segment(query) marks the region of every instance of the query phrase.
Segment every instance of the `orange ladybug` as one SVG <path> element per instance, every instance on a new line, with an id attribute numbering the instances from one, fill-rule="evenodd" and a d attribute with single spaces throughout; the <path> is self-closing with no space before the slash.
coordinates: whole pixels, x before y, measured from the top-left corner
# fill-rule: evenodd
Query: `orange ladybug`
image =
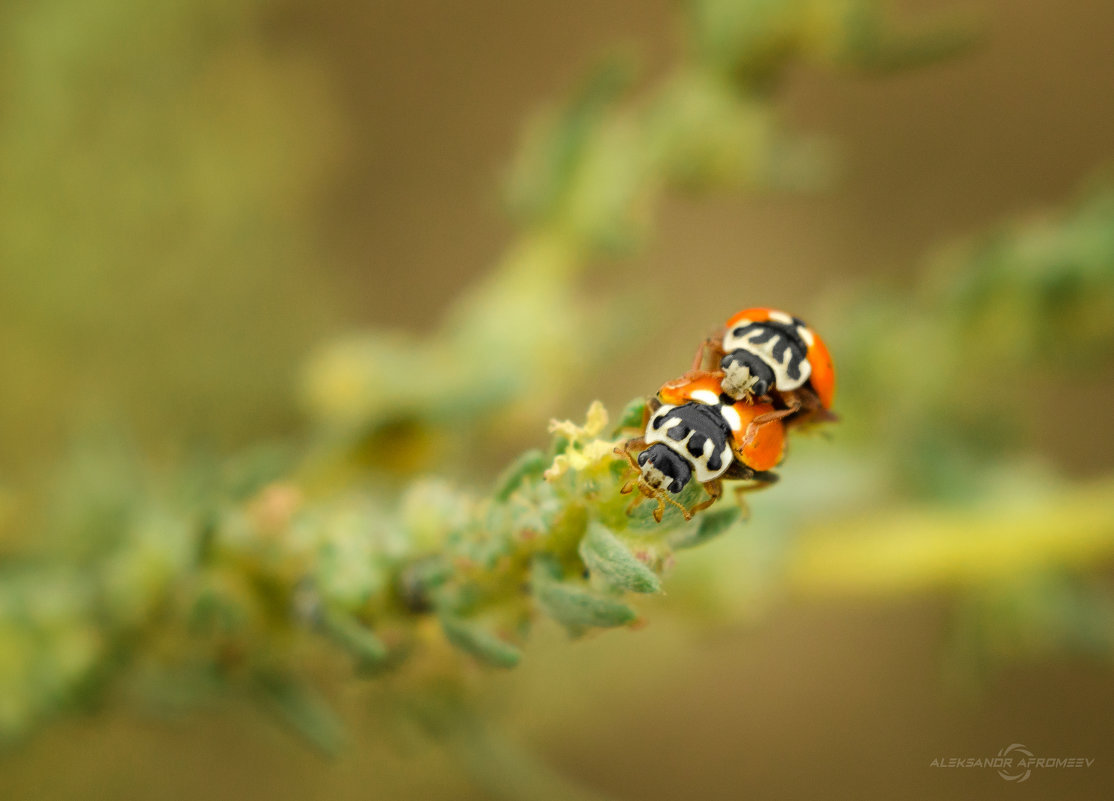
<path id="1" fill-rule="evenodd" d="M 729 319 L 721 334 L 706 341 L 697 352 L 694 367 L 713 366 L 722 371 L 721 392 L 731 398 L 739 400 L 768 397 L 778 405 L 789 409 L 794 417 L 786 423 L 835 419 L 830 410 L 835 396 L 836 378 L 831 356 L 823 340 L 801 319 L 775 309 L 756 307 L 742 310 Z"/>
<path id="2" fill-rule="evenodd" d="M 779 477 L 771 470 L 780 463 L 784 452 L 785 430 L 781 414 L 772 404 L 737 401 L 720 392 L 721 374 L 695 371 L 666 384 L 647 409 L 648 414 L 642 436 L 627 441 L 615 451 L 626 457 L 638 475 L 624 486 L 620 492 L 640 491 L 631 508 L 645 497 L 659 501 L 653 517 L 660 522 L 666 503 L 677 506 L 687 520 L 722 496 L 722 480 L 747 480 L 758 484 L 740 488 L 736 493 L 773 483 Z M 684 489 L 693 478 L 704 485 L 708 498 L 687 510 L 671 497 Z M 640 448 L 636 458 L 630 450 Z"/>

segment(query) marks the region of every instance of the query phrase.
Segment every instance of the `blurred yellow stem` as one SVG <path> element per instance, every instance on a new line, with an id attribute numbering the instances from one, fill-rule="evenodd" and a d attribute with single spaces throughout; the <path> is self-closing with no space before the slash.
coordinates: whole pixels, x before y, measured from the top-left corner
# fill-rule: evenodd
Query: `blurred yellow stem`
<path id="1" fill-rule="evenodd" d="M 806 597 L 845 596 L 863 597 L 941 589 L 990 581 L 1049 566 L 1085 567 L 1114 557 L 1114 478 L 1085 486 L 1061 490 L 1041 499 L 1019 498 L 1010 504 L 977 511 L 966 509 L 943 510 L 924 508 L 883 513 L 805 531 L 790 557 L 786 575 L 788 591 Z"/>

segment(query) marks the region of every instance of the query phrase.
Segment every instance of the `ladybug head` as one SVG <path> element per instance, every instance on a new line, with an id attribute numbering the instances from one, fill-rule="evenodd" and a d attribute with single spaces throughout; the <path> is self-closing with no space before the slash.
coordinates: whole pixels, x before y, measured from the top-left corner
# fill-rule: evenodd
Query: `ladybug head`
<path id="1" fill-rule="evenodd" d="M 621 494 L 627 494 L 637 489 L 639 493 L 627 509 L 628 515 L 643 498 L 656 499 L 657 506 L 653 513 L 654 520 L 661 523 L 666 504 L 677 507 L 686 520 L 691 519 L 692 513 L 671 497 L 669 493 L 679 493 L 688 483 L 692 474 L 692 467 L 686 460 L 661 443 L 655 443 L 641 452 L 636 459 L 629 450 L 632 440 L 616 449 L 616 454 L 625 456 L 637 473 L 637 480 L 629 480 L 620 490 Z"/>
<path id="2" fill-rule="evenodd" d="M 776 377 L 771 367 L 757 355 L 745 349 L 737 349 L 724 356 L 720 364 L 724 374 L 721 386 L 724 393 L 736 400 L 752 397 L 766 395 L 775 383 Z"/>
<path id="3" fill-rule="evenodd" d="M 673 493 L 680 493 L 689 482 L 692 472 L 691 465 L 682 457 L 661 443 L 655 443 L 638 455 L 638 464 L 641 469 L 640 482 L 654 490 L 667 490 Z"/>

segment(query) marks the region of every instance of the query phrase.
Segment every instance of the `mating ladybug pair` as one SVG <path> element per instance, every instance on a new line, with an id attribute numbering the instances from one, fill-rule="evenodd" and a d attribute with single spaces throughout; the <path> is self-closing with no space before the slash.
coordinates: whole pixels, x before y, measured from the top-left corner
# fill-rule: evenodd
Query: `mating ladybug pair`
<path id="1" fill-rule="evenodd" d="M 800 319 L 770 308 L 750 308 L 733 315 L 720 333 L 701 344 L 690 372 L 664 385 L 646 407 L 643 435 L 627 441 L 615 451 L 627 458 L 638 474 L 620 492 L 640 491 L 631 508 L 645 498 L 657 499 L 654 519 L 661 521 L 666 502 L 678 507 L 686 519 L 715 502 L 722 494 L 723 479 L 756 482 L 736 488 L 737 497 L 747 490 L 768 486 L 779 478 L 772 471 L 783 458 L 787 428 L 834 419 L 830 411 L 835 389 L 835 375 L 830 355 L 822 340 Z M 681 492 L 694 477 L 703 486 L 708 497 L 687 510 L 671 496 Z"/>

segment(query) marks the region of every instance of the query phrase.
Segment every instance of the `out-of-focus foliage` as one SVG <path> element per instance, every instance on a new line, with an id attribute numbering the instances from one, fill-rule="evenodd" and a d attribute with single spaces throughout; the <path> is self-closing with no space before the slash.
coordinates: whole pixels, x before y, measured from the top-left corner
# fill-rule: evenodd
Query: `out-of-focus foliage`
<path id="1" fill-rule="evenodd" d="M 857 305 L 847 313 L 855 324 L 834 326 L 832 337 L 840 354 L 843 399 L 864 413 L 847 421 L 844 431 L 875 453 L 884 448 L 905 489 L 929 497 L 978 496 L 984 488 L 976 479 L 978 463 L 987 461 L 992 469 L 1024 447 L 1019 413 L 1026 409 L 1025 396 L 1091 382 L 1111 368 L 1114 345 L 1114 192 L 1096 181 L 1061 215 L 1042 213 L 1007 224 L 981 237 L 946 248 L 935 259 L 920 290 L 911 300 L 888 293 Z"/>
<path id="2" fill-rule="evenodd" d="M 383 451 L 434 454 L 414 446 L 436 438 L 440 462 L 462 432 L 483 435 L 465 443 L 471 450 L 491 439 L 521 433 L 515 417 L 532 422 L 538 409 L 551 409 L 569 376 L 611 357 L 614 337 L 592 301 L 577 290 L 574 279 L 601 259 L 645 247 L 662 197 L 671 189 L 792 187 L 808 183 L 821 168 L 815 143 L 784 128 L 773 105 L 774 79 L 796 63 L 880 67 L 877 52 L 910 52 L 903 38 L 894 39 L 880 3 L 868 0 L 775 3 L 698 0 L 686 6 L 686 55 L 669 73 L 648 86 L 640 84 L 636 60 L 617 56 L 604 60 L 564 103 L 532 119 L 507 181 L 508 206 L 523 231 L 488 278 L 458 300 L 439 329 L 420 339 L 378 332 L 334 343 L 309 364 L 304 393 L 313 418 L 343 446 L 364 455 Z M 949 25 L 917 35 L 943 55 L 971 37 L 969 26 Z"/>
<path id="3" fill-rule="evenodd" d="M 308 364 L 303 393 L 314 421 L 309 442 L 265 446 L 218 465 L 200 458 L 173 471 L 156 470 L 127 448 L 87 441 L 53 485 L 39 549 L 0 564 L 0 736 L 11 739 L 121 683 L 150 701 L 176 707 L 234 689 L 260 699 L 323 750 L 339 748 L 344 735 L 316 689 L 337 656 L 360 676 L 385 676 L 425 700 L 455 695 L 467 663 L 512 667 L 522 659 L 530 622 L 546 614 L 572 634 L 639 623 L 639 596 L 658 593 L 678 557 L 697 566 L 672 583 L 670 601 L 710 617 L 759 612 L 781 594 L 848 595 L 959 588 L 967 600 L 959 632 L 974 653 L 1003 654 L 983 615 L 1007 616 L 1031 651 L 1082 643 L 1109 654 L 1109 596 L 1085 574 L 1109 561 L 1114 545 L 1106 482 L 1073 487 L 1051 467 L 1024 462 L 1010 416 L 1026 401 L 1023 378 L 1036 364 L 1052 382 L 1085 376 L 1114 351 L 1114 192 L 1098 187 L 1065 212 L 1016 223 L 946 252 L 912 300 L 895 292 L 849 303 L 816 324 L 831 339 L 841 373 L 840 442 L 800 441 L 760 516 L 745 525 L 727 501 L 685 524 L 672 509 L 661 526 L 619 494 L 625 465 L 611 450 L 642 410 L 636 399 L 613 427 L 594 404 L 584 425 L 556 424 L 548 452 L 527 451 L 498 478 L 476 475 L 497 421 L 506 437 L 552 404 L 586 360 L 605 360 L 616 346 L 577 278 L 609 256 L 645 246 L 666 190 L 798 185 L 815 172 L 814 149 L 781 126 L 770 97 L 782 72 L 800 61 L 885 68 L 948 52 L 965 36 L 951 32 L 893 40 L 873 2 L 704 2 L 688 6 L 686 55 L 662 78 L 644 86 L 627 61 L 607 60 L 569 100 L 534 119 L 508 179 L 508 204 L 522 232 L 495 268 L 424 338 L 377 332 L 335 342 Z M 3 237 L 3 295 L 13 315 L 63 314 L 58 359 L 91 341 L 143 339 L 154 351 L 174 348 L 144 316 L 105 319 L 103 271 L 127 285 L 202 271 L 222 288 L 185 309 L 170 338 L 205 337 L 204 302 L 236 303 L 236 254 L 266 241 L 287 280 L 312 263 L 304 242 L 288 240 L 282 223 L 292 204 L 307 203 L 329 159 L 312 136 L 285 144 L 299 150 L 298 169 L 284 171 L 284 153 L 252 148 L 254 129 L 306 112 L 297 89 L 308 74 L 250 67 L 273 56 L 239 45 L 200 72 L 187 68 L 198 37 L 222 53 L 224 24 L 239 25 L 252 7 L 171 5 L 153 18 L 182 49 L 166 53 L 166 75 L 130 70 L 100 51 L 82 57 L 128 73 L 127 92 L 87 97 L 59 74 L 36 91 L 12 80 L 3 92 L 22 113 L 0 131 L 4 154 L 24 151 L 28 160 L 4 165 L 0 209 L 15 235 Z M 6 62 L 58 69 L 79 55 L 88 20 L 60 1 L 5 9 Z M 141 133 L 168 138 L 146 151 L 127 115 L 156 96 L 182 99 L 164 105 L 165 125 Z M 45 13 L 73 14 L 72 42 L 53 54 L 33 42 Z M 80 126 L 86 114 L 99 153 L 32 135 L 41 128 L 59 136 Z M 65 236 L 32 235 L 61 201 L 75 222 Z M 118 264 L 114 243 L 125 237 L 142 258 Z M 131 220 L 162 216 L 167 231 L 130 230 Z M 0 528 L 17 495 L 0 490 Z M 115 186 L 118 198 L 87 197 L 100 184 Z M 207 363 L 218 387 L 233 368 Z M 214 360 L 253 358 L 248 344 Z M 25 376 L 45 397 L 63 393 Z M 956 394 L 978 399 L 954 414 Z M 141 161 L 170 152 L 169 164 Z"/>
<path id="4" fill-rule="evenodd" d="M 252 1 L 171 0 L 153 7 L 134 0 L 108 0 L 92 5 L 72 0 L 6 3 L 0 10 L 0 325 L 0 368 L 6 391 L 0 410 L 0 470 L 26 472 L 32 448 L 45 441 L 59 443 L 67 429 L 102 419 L 126 420 L 149 441 L 165 444 L 168 425 L 187 438 L 205 419 L 224 441 L 242 443 L 245 430 L 261 435 L 292 424 L 291 403 L 236 416 L 257 395 L 288 395 L 293 360 L 302 358 L 306 332 L 323 331 L 338 303 L 303 292 L 316 260 L 303 228 L 288 224 L 316 200 L 347 144 L 321 75 L 298 54 L 278 51 L 242 34 L 258 24 L 266 9 Z M 218 322 L 243 317 L 242 329 L 232 342 Z M 244 318 L 239 310 L 263 306 L 283 312 Z"/>

